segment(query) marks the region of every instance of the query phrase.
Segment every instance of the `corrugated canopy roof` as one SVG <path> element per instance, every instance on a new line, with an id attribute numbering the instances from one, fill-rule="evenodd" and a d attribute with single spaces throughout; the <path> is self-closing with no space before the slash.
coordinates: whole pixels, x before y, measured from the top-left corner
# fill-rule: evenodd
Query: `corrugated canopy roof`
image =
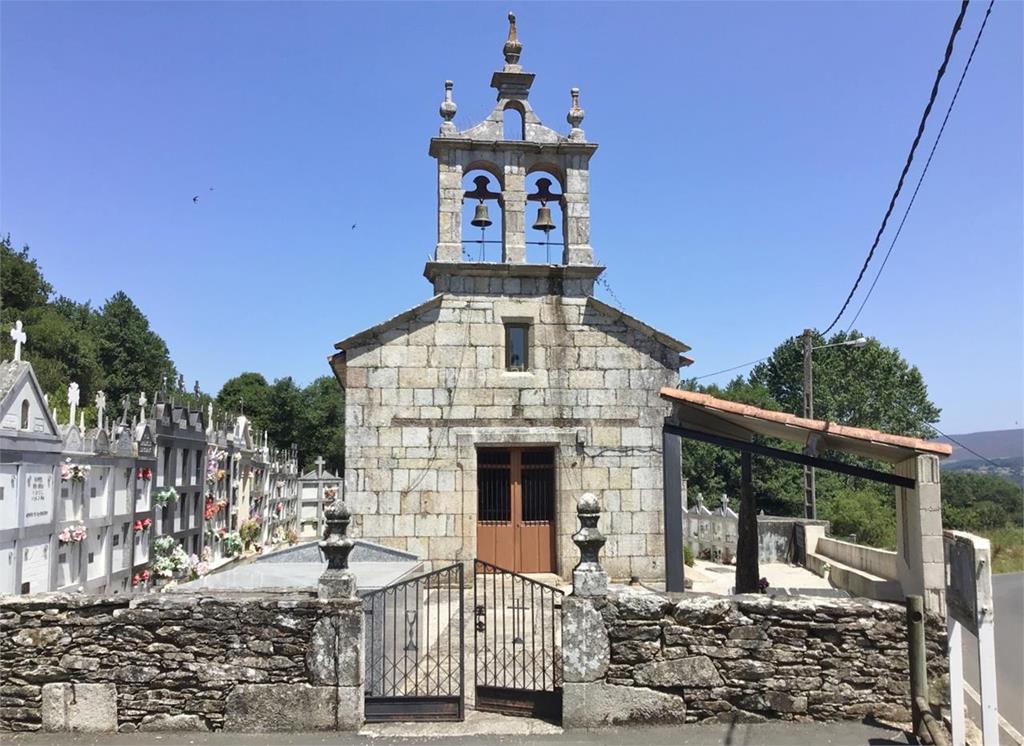
<path id="1" fill-rule="evenodd" d="M 803 445 L 816 440 L 814 451 L 821 452 L 832 450 L 896 464 L 921 453 L 945 458 L 951 454 L 953 448 L 947 444 L 824 421 L 807 419 L 788 414 L 716 398 L 706 394 L 665 387 L 660 392 L 662 397 L 675 403 L 678 423 L 695 429 L 730 438 L 749 441 L 755 435 L 771 437 Z"/>

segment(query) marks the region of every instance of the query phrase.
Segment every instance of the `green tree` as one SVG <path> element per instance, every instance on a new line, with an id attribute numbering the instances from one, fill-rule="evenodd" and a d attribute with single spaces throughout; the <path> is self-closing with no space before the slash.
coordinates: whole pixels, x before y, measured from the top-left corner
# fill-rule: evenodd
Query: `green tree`
<path id="1" fill-rule="evenodd" d="M 302 391 L 297 387 L 290 376 L 275 381 L 268 391 L 267 404 L 267 418 L 264 427 L 268 432 L 271 441 L 280 448 L 289 448 L 293 444 L 298 444 L 302 437 L 304 412 Z"/>
<path id="2" fill-rule="evenodd" d="M 216 398 L 216 407 L 221 413 L 233 416 L 244 412 L 258 430 L 269 429 L 270 413 L 268 408 L 270 387 L 266 379 L 262 374 L 254 372 L 245 372 L 230 379 L 224 383 Z M 285 444 L 274 442 L 281 447 Z"/>
<path id="3" fill-rule="evenodd" d="M 44 278 L 36 260 L 29 257 L 29 248 L 26 244 L 19 252 L 13 249 L 10 235 L 0 238 L 0 302 L 4 311 L 21 312 L 47 304 L 53 288 Z"/>
<path id="4" fill-rule="evenodd" d="M 300 457 L 304 467 L 313 462 L 318 455 L 322 455 L 326 462 L 326 468 L 338 473 L 342 472 L 344 461 L 344 424 L 345 420 L 343 391 L 333 377 L 323 376 L 314 380 L 302 392 L 302 402 L 304 419 L 299 441 Z"/>
<path id="5" fill-rule="evenodd" d="M 894 347 L 885 347 L 878 340 L 870 339 L 864 347 L 840 346 L 817 350 L 812 357 L 815 418 L 893 433 L 924 438 L 934 436 L 929 424 L 938 421 L 941 410 L 928 399 L 927 387 L 918 368 L 909 364 Z M 783 412 L 803 413 L 803 346 L 801 337 L 791 337 L 775 348 L 769 359 L 752 368 L 749 380 L 751 384 L 762 386 Z M 815 332 L 814 346 L 832 345 L 860 337 L 860 333 L 854 330 L 849 333 L 839 332 L 826 340 Z"/>
<path id="6" fill-rule="evenodd" d="M 164 340 L 151 329 L 147 318 L 124 292 L 118 291 L 101 308 L 96 321 L 98 360 L 105 373 L 104 385 L 108 400 L 116 402 L 126 395 L 134 397 L 140 392 L 154 392 L 160 387 L 165 376 L 169 384 L 176 380 L 176 371 Z"/>

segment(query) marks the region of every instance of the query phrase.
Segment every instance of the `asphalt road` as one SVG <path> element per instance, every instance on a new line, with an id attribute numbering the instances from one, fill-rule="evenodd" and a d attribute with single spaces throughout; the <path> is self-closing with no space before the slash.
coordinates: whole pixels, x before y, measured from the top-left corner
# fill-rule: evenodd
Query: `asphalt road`
<path id="1" fill-rule="evenodd" d="M 1024 733 L 1024 572 L 993 575 L 993 589 L 998 708 L 1001 715 L 1020 732 Z M 965 676 L 968 682 L 976 691 L 980 691 L 976 641 L 974 637 L 965 631 L 963 641 Z M 980 725 L 977 708 L 967 696 L 968 707 L 973 719 Z"/>
<path id="2" fill-rule="evenodd" d="M 59 734 L 5 735 L 4 743 L 25 746 L 154 746 L 404 746 L 415 743 L 424 743 L 430 746 L 491 746 L 498 743 L 507 746 L 610 746 L 643 744 L 649 746 L 874 746 L 917 743 L 904 733 L 884 726 L 858 722 L 830 723 L 796 723 L 771 722 L 763 724 L 706 725 L 618 728 L 590 731 L 568 731 L 564 733 L 522 736 L 502 736 L 491 734 L 422 738 L 413 730 L 404 738 L 375 738 L 345 733 L 307 734 L 143 733 L 100 736 L 81 734 Z"/>

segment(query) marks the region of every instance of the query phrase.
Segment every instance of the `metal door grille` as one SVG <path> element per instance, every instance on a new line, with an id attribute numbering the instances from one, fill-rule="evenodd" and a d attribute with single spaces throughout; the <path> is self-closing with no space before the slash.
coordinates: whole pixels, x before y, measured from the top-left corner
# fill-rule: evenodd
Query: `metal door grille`
<path id="1" fill-rule="evenodd" d="M 562 668 L 560 651 L 562 590 L 477 559 L 474 566 L 474 602 L 475 693 L 476 709 L 560 720 L 562 696 Z"/>
<path id="2" fill-rule="evenodd" d="M 456 564 L 368 593 L 363 599 L 366 650 L 365 667 L 365 719 L 369 722 L 396 720 L 462 720 L 464 716 L 463 673 L 464 669 L 463 566 Z"/>

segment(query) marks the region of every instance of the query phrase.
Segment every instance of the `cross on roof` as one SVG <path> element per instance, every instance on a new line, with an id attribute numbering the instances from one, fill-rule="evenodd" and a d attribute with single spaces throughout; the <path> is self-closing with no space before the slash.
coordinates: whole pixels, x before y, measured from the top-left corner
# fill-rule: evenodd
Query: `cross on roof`
<path id="1" fill-rule="evenodd" d="M 18 319 L 10 331 L 10 336 L 15 344 L 13 361 L 21 361 L 21 345 L 26 342 L 27 336 L 23 329 L 22 321 Z"/>
<path id="2" fill-rule="evenodd" d="M 104 414 L 106 403 L 106 397 L 104 391 L 98 391 L 95 397 L 95 403 L 97 411 L 97 424 L 99 428 L 104 429 Z"/>
<path id="3" fill-rule="evenodd" d="M 323 472 L 323 468 L 325 464 L 325 460 L 323 459 L 322 455 L 318 455 L 314 462 L 317 467 L 317 476 L 319 477 Z"/>
<path id="4" fill-rule="evenodd" d="M 71 382 L 68 388 L 67 399 L 69 406 L 69 419 L 68 423 L 71 427 L 74 425 L 75 415 L 80 399 L 80 394 L 79 385 L 75 382 Z"/>

